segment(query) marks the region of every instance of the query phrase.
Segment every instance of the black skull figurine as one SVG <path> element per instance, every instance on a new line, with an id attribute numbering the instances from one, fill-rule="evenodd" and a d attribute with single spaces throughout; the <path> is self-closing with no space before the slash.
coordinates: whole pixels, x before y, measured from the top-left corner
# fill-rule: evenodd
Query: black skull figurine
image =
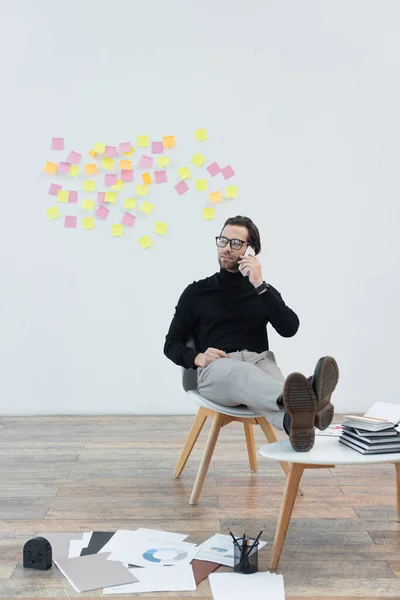
<path id="1" fill-rule="evenodd" d="M 23 551 L 23 567 L 43 570 L 48 570 L 52 565 L 52 549 L 49 541 L 42 537 L 35 537 L 25 543 Z"/>

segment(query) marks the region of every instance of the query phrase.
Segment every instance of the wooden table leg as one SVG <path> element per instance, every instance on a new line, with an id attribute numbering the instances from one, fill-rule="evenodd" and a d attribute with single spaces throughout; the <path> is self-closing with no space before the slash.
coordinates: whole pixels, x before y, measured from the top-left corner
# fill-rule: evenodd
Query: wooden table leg
<path id="1" fill-rule="evenodd" d="M 305 466 L 304 464 L 292 462 L 290 472 L 287 478 L 284 495 L 281 507 L 275 535 L 272 553 L 272 569 L 276 569 L 279 561 L 290 520 L 300 482 Z"/>
<path id="2" fill-rule="evenodd" d="M 397 521 L 400 521 L 400 463 L 395 463 L 396 473 L 396 486 L 397 506 Z"/>

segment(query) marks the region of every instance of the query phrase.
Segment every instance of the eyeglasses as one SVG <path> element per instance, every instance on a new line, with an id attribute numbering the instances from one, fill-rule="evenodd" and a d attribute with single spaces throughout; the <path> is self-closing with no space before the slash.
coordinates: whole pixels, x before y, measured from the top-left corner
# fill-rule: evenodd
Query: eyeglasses
<path id="1" fill-rule="evenodd" d="M 217 246 L 222 248 L 226 247 L 229 242 L 232 250 L 240 250 L 243 246 L 244 244 L 249 245 L 249 243 L 241 240 L 239 239 L 229 239 L 223 236 L 217 236 L 216 239 L 215 237 Z"/>

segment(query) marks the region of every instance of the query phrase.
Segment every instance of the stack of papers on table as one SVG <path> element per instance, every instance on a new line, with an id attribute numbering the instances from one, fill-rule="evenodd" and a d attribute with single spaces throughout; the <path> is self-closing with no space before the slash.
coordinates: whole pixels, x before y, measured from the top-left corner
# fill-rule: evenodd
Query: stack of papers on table
<path id="1" fill-rule="evenodd" d="M 364 416 L 351 415 L 347 415 L 343 423 L 342 433 L 339 442 L 353 449 L 362 454 L 380 454 L 400 452 L 400 434 L 396 428 L 400 420 L 400 406 L 388 403 L 378 402 L 371 407 Z"/>

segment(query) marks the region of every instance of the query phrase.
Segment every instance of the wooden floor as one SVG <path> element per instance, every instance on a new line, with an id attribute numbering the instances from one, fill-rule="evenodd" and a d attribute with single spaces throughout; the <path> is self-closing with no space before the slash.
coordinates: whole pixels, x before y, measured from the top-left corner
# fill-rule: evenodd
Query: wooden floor
<path id="1" fill-rule="evenodd" d="M 189 506 L 188 500 L 208 430 L 206 426 L 180 480 L 173 480 L 171 474 L 191 423 L 192 417 L 33 417 L 0 419 L 0 597 L 41 598 L 78 597 L 56 567 L 44 572 L 22 569 L 22 546 L 31 536 L 49 531 L 79 531 L 133 529 L 143 526 L 191 534 L 187 541 L 200 542 L 216 532 L 224 532 L 228 526 L 238 533 L 255 534 L 265 523 L 265 538 L 269 543 L 260 554 L 261 570 L 268 568 L 274 531 L 284 486 L 284 477 L 279 465 L 260 457 L 258 474 L 249 473 L 243 428 L 238 424 L 230 425 L 222 431 L 198 506 Z M 400 523 L 396 522 L 394 465 L 378 465 L 365 469 L 346 467 L 305 472 L 303 483 L 305 496 L 297 499 L 278 571 L 284 575 L 287 599 L 335 599 L 400 598 Z M 207 580 L 198 585 L 197 592 L 145 594 L 151 598 L 182 597 L 210 598 L 211 594 Z M 266 444 L 262 434 L 256 431 L 256 447 Z M 100 591 L 80 595 L 104 598 Z M 138 598 L 136 593 L 122 598 Z"/>

